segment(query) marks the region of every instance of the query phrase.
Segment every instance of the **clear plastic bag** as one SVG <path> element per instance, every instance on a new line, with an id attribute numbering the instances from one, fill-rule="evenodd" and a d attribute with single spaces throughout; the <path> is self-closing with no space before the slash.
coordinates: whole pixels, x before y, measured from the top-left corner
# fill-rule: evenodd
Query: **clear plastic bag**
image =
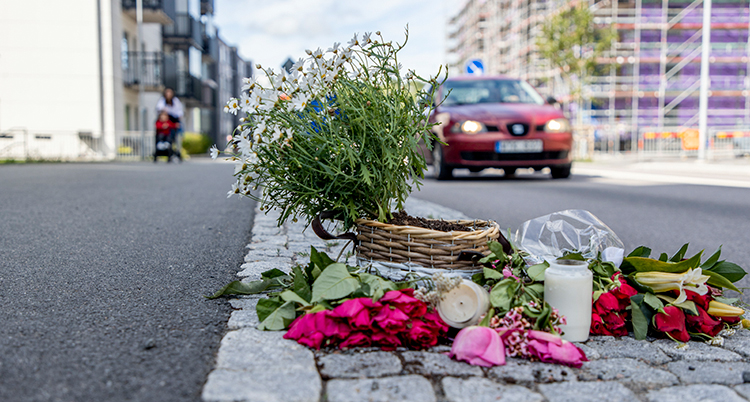
<path id="1" fill-rule="evenodd" d="M 624 244 L 610 228 L 590 212 L 585 210 L 566 210 L 553 213 L 524 222 L 516 234 L 514 244 L 531 255 L 525 259 L 530 264 L 536 264 L 561 257 L 567 252 L 579 252 L 586 258 L 595 258 L 599 252 L 603 252 L 603 259 L 613 261 L 618 267 L 622 259 L 622 255 L 624 251 Z"/>

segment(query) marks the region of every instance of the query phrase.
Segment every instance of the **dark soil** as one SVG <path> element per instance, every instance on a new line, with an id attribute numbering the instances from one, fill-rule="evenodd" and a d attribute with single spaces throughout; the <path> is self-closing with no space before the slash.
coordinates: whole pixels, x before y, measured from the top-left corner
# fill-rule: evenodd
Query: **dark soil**
<path id="1" fill-rule="evenodd" d="M 386 223 L 394 225 L 405 225 L 418 227 L 447 232 L 454 231 L 471 231 L 471 228 L 442 220 L 436 220 L 410 216 L 404 211 L 394 212 L 392 218 Z"/>

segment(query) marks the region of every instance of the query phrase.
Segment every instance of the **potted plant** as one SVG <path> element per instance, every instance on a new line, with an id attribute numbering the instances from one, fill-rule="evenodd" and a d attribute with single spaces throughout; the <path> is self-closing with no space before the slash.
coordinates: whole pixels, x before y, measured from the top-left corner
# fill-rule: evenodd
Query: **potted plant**
<path id="1" fill-rule="evenodd" d="M 427 166 L 418 146 L 420 139 L 431 145 L 434 139 L 428 117 L 439 102 L 434 99 L 442 68 L 435 77 L 423 78 L 411 70 L 405 70 L 398 61 L 398 54 L 406 45 L 387 41 L 377 32 L 353 37 L 344 47 L 337 43 L 327 50 L 307 50 L 308 57 L 299 59 L 288 73 L 257 67 L 264 79 L 247 78 L 240 99 L 232 98 L 225 108 L 225 112 L 246 114 L 235 131 L 230 145 L 237 151 L 229 155 L 237 163 L 236 180 L 230 193 L 249 197 L 259 202 L 261 210 L 274 208 L 281 212 L 277 224 L 300 219 L 320 230 L 319 219 L 334 217 L 342 221 L 344 230 L 355 227 L 372 235 L 390 229 L 387 223 L 394 210 L 402 210 L 406 199 L 414 187 L 419 188 Z M 472 240 L 457 247 L 484 250 L 486 241 L 495 239 L 499 233 L 495 223 L 470 221 L 455 223 L 469 229 L 457 237 Z M 412 255 L 433 259 L 423 248 L 434 248 L 428 240 L 396 248 L 404 254 L 396 259 L 412 260 Z M 433 230 L 402 229 L 396 236 L 408 242 L 434 237 Z M 442 249 L 436 261 L 444 261 L 460 251 Z M 382 235 L 365 239 L 376 247 Z M 210 153 L 215 158 L 220 152 L 214 147 Z M 448 249 L 458 245 L 449 241 Z"/>

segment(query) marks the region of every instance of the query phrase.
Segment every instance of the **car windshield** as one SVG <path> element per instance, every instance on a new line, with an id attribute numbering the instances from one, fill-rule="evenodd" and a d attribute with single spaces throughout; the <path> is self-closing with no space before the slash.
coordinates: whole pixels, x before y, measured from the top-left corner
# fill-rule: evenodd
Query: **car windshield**
<path id="1" fill-rule="evenodd" d="M 443 88 L 446 93 L 451 90 L 444 103 L 445 106 L 487 103 L 516 103 L 543 104 L 544 100 L 529 84 L 521 80 L 498 79 L 494 80 L 458 80 L 445 82 Z"/>

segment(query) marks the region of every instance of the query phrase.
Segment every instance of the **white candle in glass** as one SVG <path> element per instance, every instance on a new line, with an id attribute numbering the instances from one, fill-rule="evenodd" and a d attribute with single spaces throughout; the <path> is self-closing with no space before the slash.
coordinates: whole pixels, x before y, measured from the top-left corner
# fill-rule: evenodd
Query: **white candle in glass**
<path id="1" fill-rule="evenodd" d="M 443 321 L 450 326 L 456 328 L 463 328 L 468 326 L 477 324 L 481 316 L 487 312 L 489 308 L 489 296 L 486 290 L 472 281 L 467 280 L 463 280 L 461 284 L 456 288 L 444 295 L 438 305 L 438 312 Z"/>
<path id="2" fill-rule="evenodd" d="M 544 292 L 544 299 L 562 315 L 566 317 L 566 325 L 560 325 L 563 332 L 562 338 L 569 341 L 581 342 L 588 339 L 591 324 L 593 276 L 586 261 L 568 260 L 558 260 L 550 262 L 549 268 L 545 271 Z"/>

